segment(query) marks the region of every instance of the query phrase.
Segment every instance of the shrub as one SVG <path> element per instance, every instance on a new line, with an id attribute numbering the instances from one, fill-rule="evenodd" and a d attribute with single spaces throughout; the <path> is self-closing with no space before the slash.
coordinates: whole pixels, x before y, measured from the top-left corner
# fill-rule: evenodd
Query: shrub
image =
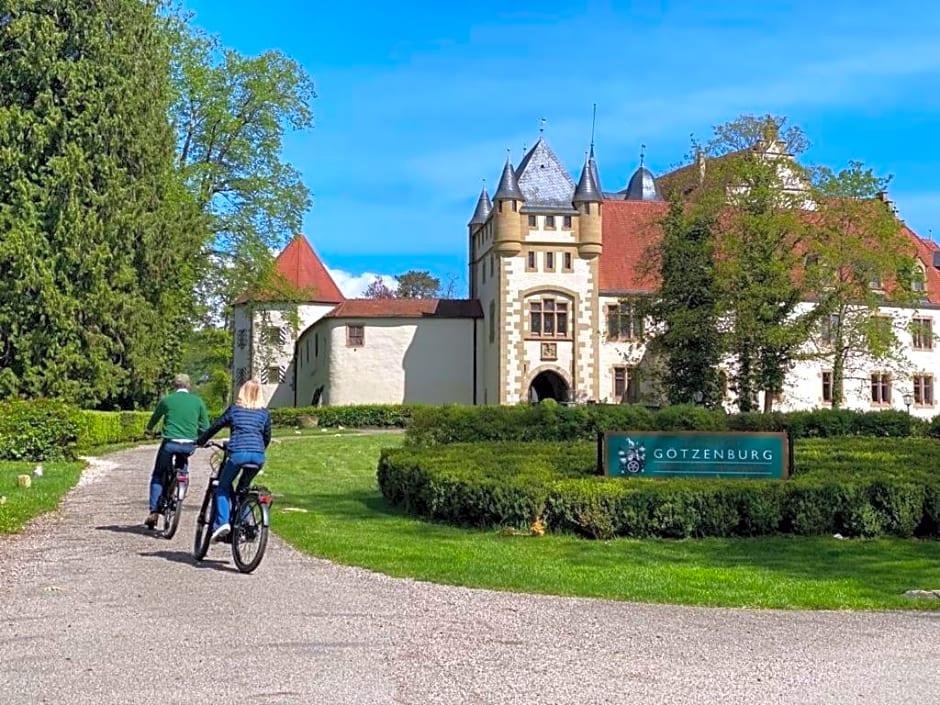
<path id="1" fill-rule="evenodd" d="M 0 460 L 44 461 L 74 458 L 78 429 L 73 416 L 74 410 L 66 404 L 50 400 L 0 402 Z"/>
<path id="2" fill-rule="evenodd" d="M 482 527 L 528 525 L 535 518 L 542 518 L 548 530 L 604 539 L 619 536 L 680 538 L 710 536 L 753 536 L 781 533 L 812 535 L 840 533 L 846 536 L 891 536 L 936 535 L 940 532 L 940 476 L 933 470 L 940 465 L 940 447 L 928 440 L 885 441 L 871 438 L 807 439 L 799 442 L 800 471 L 788 481 L 697 478 L 658 479 L 598 477 L 595 442 L 505 442 L 454 444 L 425 447 L 409 446 L 383 451 L 378 470 L 379 486 L 388 501 L 416 515 L 462 525 Z"/>
<path id="3" fill-rule="evenodd" d="M 77 446 L 81 451 L 103 445 L 141 440 L 146 437 L 145 430 L 147 422 L 152 414 L 148 412 L 114 412 L 79 410 L 74 412 L 73 418 L 77 428 Z"/>
<path id="4" fill-rule="evenodd" d="M 273 425 L 277 427 L 297 428 L 305 423 L 315 421 L 317 426 L 334 428 L 341 426 L 351 428 L 402 428 L 407 426 L 416 405 L 350 405 L 346 406 L 302 407 L 279 407 L 270 409 Z"/>

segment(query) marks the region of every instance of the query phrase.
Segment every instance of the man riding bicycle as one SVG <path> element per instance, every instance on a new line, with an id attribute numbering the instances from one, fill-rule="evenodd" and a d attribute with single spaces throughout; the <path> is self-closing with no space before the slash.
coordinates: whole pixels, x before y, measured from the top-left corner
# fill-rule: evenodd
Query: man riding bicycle
<path id="1" fill-rule="evenodd" d="M 149 514 L 144 523 L 148 528 L 153 529 L 159 519 L 158 509 L 164 482 L 172 471 L 173 455 L 178 454 L 188 457 L 195 451 L 195 439 L 209 427 L 208 413 L 205 403 L 197 394 L 191 392 L 191 381 L 187 374 L 178 374 L 174 379 L 175 391 L 162 397 L 146 426 L 147 431 L 151 432 L 162 419 L 162 441 L 156 457 L 150 484 L 149 507 Z"/>

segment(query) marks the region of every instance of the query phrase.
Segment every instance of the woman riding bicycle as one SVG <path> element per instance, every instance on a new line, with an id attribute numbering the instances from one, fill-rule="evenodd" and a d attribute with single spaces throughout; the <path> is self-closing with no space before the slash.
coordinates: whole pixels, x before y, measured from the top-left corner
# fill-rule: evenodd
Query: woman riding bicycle
<path id="1" fill-rule="evenodd" d="M 229 457 L 220 474 L 215 494 L 216 513 L 211 536 L 213 541 L 219 541 L 231 532 L 229 518 L 234 479 L 243 465 L 252 464 L 259 468 L 265 463 L 265 451 L 271 440 L 271 419 L 269 411 L 264 406 L 260 381 L 252 379 L 243 384 L 238 393 L 236 401 L 197 439 L 197 445 L 203 446 L 223 428 L 229 427 L 231 431 L 229 442 Z M 248 487 L 258 472 L 253 469 L 248 475 L 243 473 L 238 487 Z"/>

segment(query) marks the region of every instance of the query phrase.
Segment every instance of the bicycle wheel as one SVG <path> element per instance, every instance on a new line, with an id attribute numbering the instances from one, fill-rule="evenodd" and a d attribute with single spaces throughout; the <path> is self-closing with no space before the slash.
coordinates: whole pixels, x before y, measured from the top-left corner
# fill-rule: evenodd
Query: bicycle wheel
<path id="1" fill-rule="evenodd" d="M 162 536 L 169 541 L 175 534 L 179 524 L 182 507 L 182 501 L 178 499 L 178 483 L 175 477 L 165 489 L 165 494 L 166 498 L 164 506 Z"/>
<path id="2" fill-rule="evenodd" d="M 268 537 L 268 527 L 263 524 L 263 510 L 256 497 L 248 497 L 238 508 L 237 517 L 233 517 L 232 542 L 233 559 L 239 571 L 245 573 L 249 573 L 255 570 L 263 558 Z"/>
<path id="3" fill-rule="evenodd" d="M 211 537 L 211 528 L 215 507 L 211 484 L 207 491 L 200 512 L 197 519 L 193 553 L 196 560 L 202 560 L 206 555 L 209 548 Z"/>

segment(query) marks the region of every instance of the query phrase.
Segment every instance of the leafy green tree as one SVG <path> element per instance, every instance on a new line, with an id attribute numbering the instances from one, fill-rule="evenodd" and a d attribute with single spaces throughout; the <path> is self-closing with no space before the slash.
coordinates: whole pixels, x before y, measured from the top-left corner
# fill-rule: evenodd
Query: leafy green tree
<path id="1" fill-rule="evenodd" d="M 298 170 L 282 159 L 283 135 L 290 130 L 304 130 L 313 126 L 311 104 L 316 95 L 310 78 L 298 63 L 275 49 L 250 58 L 220 44 L 218 39 L 192 25 L 190 16 L 171 8 L 167 13 L 167 32 L 175 48 L 172 73 L 174 97 L 171 113 L 177 136 L 177 163 L 195 200 L 208 219 L 210 234 L 204 243 L 203 262 L 208 266 L 200 283 L 200 300 L 205 303 L 204 318 L 217 324 L 219 311 L 227 322 L 230 303 L 242 292 L 269 282 L 273 252 L 281 248 L 300 230 L 303 216 L 312 200 Z"/>
<path id="2" fill-rule="evenodd" d="M 433 276 L 427 271 L 410 270 L 396 277 L 397 287 L 396 297 L 401 298 L 439 298 L 441 291 L 441 283 L 439 278 Z"/>
<path id="3" fill-rule="evenodd" d="M 722 397 L 718 368 L 722 352 L 721 334 L 718 328 L 719 295 L 715 272 L 714 246 L 716 222 L 712 213 L 705 209 L 686 207 L 679 198 L 671 198 L 668 213 L 661 223 L 662 239 L 648 250 L 647 258 L 658 270 L 661 282 L 657 296 L 636 302 L 640 313 L 650 318 L 656 331 L 650 342 L 650 352 L 661 368 L 659 384 L 671 404 L 699 402 L 711 408 L 720 405 Z"/>
<path id="4" fill-rule="evenodd" d="M 56 397 L 90 406 L 125 407 L 148 403 L 177 365 L 181 336 L 188 329 L 195 275 L 193 263 L 205 236 L 204 224 L 175 167 L 175 138 L 167 117 L 170 104 L 168 46 L 153 3 L 136 0 L 112 0 L 106 2 L 6 0 L 0 21 L 0 238 L 0 331 L 0 395 Z"/>
<path id="5" fill-rule="evenodd" d="M 807 298 L 799 277 L 795 276 L 802 264 L 800 253 L 809 228 L 804 215 L 809 196 L 809 178 L 792 156 L 808 144 L 798 127 L 785 128 L 785 118 L 744 116 L 735 121 L 715 128 L 715 136 L 707 148 L 706 176 L 699 204 L 720 219 L 721 233 L 716 246 L 716 274 L 722 290 L 722 314 L 726 324 L 726 348 L 731 358 L 731 381 L 740 411 L 753 411 L 762 391 L 765 412 L 771 411 L 774 399 L 783 389 L 784 381 L 820 312 L 816 309 L 801 309 L 799 304 Z"/>
<path id="6" fill-rule="evenodd" d="M 899 334 L 908 327 L 908 316 L 879 316 L 880 306 L 890 305 L 913 308 L 923 294 L 923 275 L 916 263 L 913 246 L 891 208 L 877 197 L 886 190 L 888 181 L 856 161 L 842 170 L 818 169 L 814 185 L 814 196 L 820 206 L 813 219 L 813 237 L 807 246 L 806 286 L 818 301 L 817 307 L 822 315 L 814 330 L 806 357 L 826 363 L 832 370 L 832 408 L 839 408 L 844 400 L 846 382 L 853 379 L 867 386 L 869 365 L 874 362 L 899 369 L 904 366 L 899 354 Z"/>

